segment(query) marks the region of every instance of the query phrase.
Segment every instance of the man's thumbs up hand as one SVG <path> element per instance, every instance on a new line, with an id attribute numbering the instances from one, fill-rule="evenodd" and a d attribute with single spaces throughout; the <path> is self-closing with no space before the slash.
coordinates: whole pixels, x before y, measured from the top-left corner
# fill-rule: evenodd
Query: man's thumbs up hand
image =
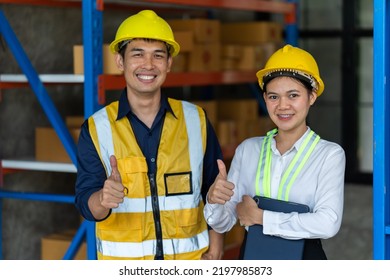
<path id="1" fill-rule="evenodd" d="M 117 163 L 116 157 L 112 155 L 110 159 L 111 170 L 112 168 L 111 175 L 107 179 L 104 184 L 100 197 L 100 202 L 103 207 L 108 208 L 118 208 L 119 204 L 123 202 L 126 188 L 123 186 L 120 173 L 118 168 Z"/>
<path id="2" fill-rule="evenodd" d="M 234 184 L 228 181 L 227 180 L 227 172 L 226 167 L 223 161 L 221 160 L 217 160 L 217 161 L 219 172 L 213 184 L 210 188 L 207 197 L 208 202 L 211 204 L 224 204 L 228 201 L 230 200 L 234 193 Z"/>
<path id="3" fill-rule="evenodd" d="M 115 156 L 112 155 L 110 158 L 111 172 L 111 174 L 109 178 L 110 179 L 117 182 L 122 182 L 120 173 L 119 172 L 117 165 L 117 161 Z"/>

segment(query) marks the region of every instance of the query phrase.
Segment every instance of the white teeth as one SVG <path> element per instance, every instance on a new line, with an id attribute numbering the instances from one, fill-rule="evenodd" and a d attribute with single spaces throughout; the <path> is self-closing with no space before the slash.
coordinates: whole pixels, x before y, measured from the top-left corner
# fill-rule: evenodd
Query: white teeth
<path id="1" fill-rule="evenodd" d="M 291 116 L 290 114 L 280 114 L 279 116 L 283 118 L 287 118 Z"/>
<path id="2" fill-rule="evenodd" d="M 153 76 L 143 75 L 139 75 L 137 76 L 141 79 L 147 80 L 151 80 L 155 77 Z"/>

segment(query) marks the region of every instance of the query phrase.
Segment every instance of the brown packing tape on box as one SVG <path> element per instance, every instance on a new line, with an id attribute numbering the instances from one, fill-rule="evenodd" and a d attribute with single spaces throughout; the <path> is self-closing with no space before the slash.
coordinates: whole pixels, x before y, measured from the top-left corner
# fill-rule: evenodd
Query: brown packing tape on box
<path id="1" fill-rule="evenodd" d="M 220 43 L 206 43 L 204 44 L 195 44 L 194 50 L 189 54 L 188 69 L 189 72 L 207 72 L 220 71 L 221 67 L 220 50 Z"/>

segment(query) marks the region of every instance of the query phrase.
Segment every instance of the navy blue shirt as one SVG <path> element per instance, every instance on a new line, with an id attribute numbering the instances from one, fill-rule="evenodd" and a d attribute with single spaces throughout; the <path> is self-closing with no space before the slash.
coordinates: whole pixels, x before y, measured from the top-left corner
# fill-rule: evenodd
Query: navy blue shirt
<path id="1" fill-rule="evenodd" d="M 95 192 L 100 190 L 103 186 L 107 178 L 105 169 L 99 157 L 91 138 L 88 127 L 88 123 L 86 120 L 82 125 L 78 143 L 78 152 L 77 156 L 78 162 L 77 173 L 77 177 L 75 189 L 75 204 L 81 215 L 88 220 L 95 220 L 89 209 L 88 204 L 89 197 Z M 126 90 L 124 90 L 119 100 L 118 114 L 117 119 L 127 117 L 129 120 L 139 145 L 146 159 L 148 167 L 148 173 L 156 173 L 156 161 L 161 132 L 164 121 L 165 114 L 174 114 L 166 97 L 162 95 L 160 108 L 151 128 L 148 128 L 136 115 L 132 113 L 127 97 Z M 217 164 L 217 159 L 222 159 L 222 154 L 220 146 L 214 130 L 208 119 L 207 122 L 207 137 L 206 150 L 203 163 L 202 190 L 202 196 L 204 201 L 209 188 L 213 183 L 219 172 Z"/>

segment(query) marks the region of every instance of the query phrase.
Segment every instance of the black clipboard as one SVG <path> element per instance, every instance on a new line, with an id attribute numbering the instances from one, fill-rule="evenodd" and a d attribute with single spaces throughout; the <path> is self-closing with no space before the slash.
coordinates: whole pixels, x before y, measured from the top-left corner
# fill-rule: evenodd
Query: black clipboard
<path id="1" fill-rule="evenodd" d="M 302 259 L 305 239 L 293 240 L 285 239 L 277 236 L 267 235 L 263 234 L 263 225 L 254 225 L 249 227 L 246 238 L 243 256 L 243 260 L 297 260 Z M 310 211 L 310 209 L 307 205 L 270 198 L 259 196 L 255 196 L 254 198 L 259 208 L 277 212 L 292 213 L 290 212 L 306 213 Z"/>

